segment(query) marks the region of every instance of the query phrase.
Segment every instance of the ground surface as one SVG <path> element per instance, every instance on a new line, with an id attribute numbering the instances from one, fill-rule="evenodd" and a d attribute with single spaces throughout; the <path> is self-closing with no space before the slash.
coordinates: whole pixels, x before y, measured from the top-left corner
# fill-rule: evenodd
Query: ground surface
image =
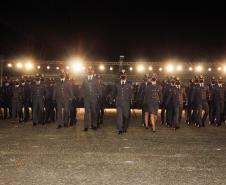
<path id="1" fill-rule="evenodd" d="M 107 112 L 105 119 L 104 127 L 97 131 L 90 130 L 86 133 L 82 131 L 83 126 L 82 121 L 82 114 L 80 114 L 78 125 L 75 127 L 65 129 L 57 130 L 55 124 L 50 124 L 46 126 L 40 126 L 33 128 L 31 123 L 19 125 L 8 121 L 0 121 L 0 184 L 8 184 L 10 185 L 19 184 L 27 185 L 38 184 L 42 185 L 47 184 L 59 185 L 57 184 L 96 185 L 108 184 L 117 185 L 161 185 L 181 185 L 185 184 L 204 185 L 215 185 L 226 184 L 226 125 L 219 128 L 209 125 L 205 128 L 199 128 L 189 127 L 184 124 L 181 129 L 175 132 L 163 126 L 158 125 L 155 135 L 149 130 L 145 130 L 140 123 L 140 114 L 133 115 L 128 133 L 121 136 L 117 135 L 115 127 L 115 113 Z"/>

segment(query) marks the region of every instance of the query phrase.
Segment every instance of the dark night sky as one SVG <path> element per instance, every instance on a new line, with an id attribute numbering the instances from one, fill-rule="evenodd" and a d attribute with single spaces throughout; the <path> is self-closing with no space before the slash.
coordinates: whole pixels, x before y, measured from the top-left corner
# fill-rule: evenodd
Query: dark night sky
<path id="1" fill-rule="evenodd" d="M 118 59 L 119 55 L 124 54 L 128 60 L 140 58 L 157 60 L 169 57 L 178 57 L 191 60 L 202 59 L 212 59 L 226 56 L 226 14 L 223 6 L 219 5 L 216 6 L 203 4 L 164 4 L 146 4 L 136 1 L 136 3 L 111 4 L 107 3 L 78 3 L 74 4 L 65 2 L 57 3 L 52 0 L 43 2 L 39 1 L 36 3 L 23 3 L 17 4 L 13 3 L 1 3 L 0 10 L 0 54 L 9 57 L 14 57 L 18 55 L 31 55 L 41 59 L 64 59 L 71 55 L 81 55 L 93 60 L 111 60 Z"/>

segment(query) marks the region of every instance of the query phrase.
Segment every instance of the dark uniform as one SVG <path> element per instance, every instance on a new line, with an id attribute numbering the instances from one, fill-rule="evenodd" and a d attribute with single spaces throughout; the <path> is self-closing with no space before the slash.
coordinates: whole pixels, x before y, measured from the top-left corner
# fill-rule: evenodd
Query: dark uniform
<path id="1" fill-rule="evenodd" d="M 124 80 L 116 84 L 115 89 L 116 104 L 117 114 L 117 127 L 120 135 L 121 134 L 124 132 L 127 132 L 128 127 L 128 123 L 130 114 L 130 106 L 132 98 L 132 89 L 131 84 L 130 84 L 126 81 Z"/>
<path id="2" fill-rule="evenodd" d="M 89 75 L 84 81 L 81 88 L 82 95 L 84 99 L 84 106 L 85 110 L 84 119 L 84 131 L 87 131 L 90 123 L 91 123 L 91 127 L 95 130 L 97 129 L 97 107 L 98 99 L 100 95 L 100 91 L 98 83 L 96 78 L 95 78 L 91 75 Z"/>
<path id="3" fill-rule="evenodd" d="M 69 119 L 69 110 L 70 102 L 73 96 L 71 84 L 69 80 L 63 78 L 63 76 L 61 76 L 61 80 L 57 81 L 55 86 L 54 89 L 53 96 L 53 100 L 56 101 L 57 105 L 57 121 L 58 127 L 56 128 L 61 128 L 63 124 L 65 126 L 63 127 L 68 127 Z M 62 112 L 63 110 L 63 114 Z"/>
<path id="4" fill-rule="evenodd" d="M 7 81 L 5 82 L 4 83 L 2 90 L 2 97 L 3 95 L 2 99 L 4 100 L 3 103 L 4 115 L 4 119 L 5 119 L 9 118 L 7 117 L 12 118 L 12 103 L 13 89 L 13 85 L 9 83 L 11 82 Z M 9 116 L 8 114 L 9 111 Z"/>
<path id="5" fill-rule="evenodd" d="M 72 100 L 70 106 L 70 126 L 72 126 L 76 124 L 77 122 L 77 109 L 79 101 L 79 86 L 75 84 L 75 81 L 72 81 L 72 91 L 73 95 Z"/>
<path id="6" fill-rule="evenodd" d="M 211 93 L 211 100 L 213 104 L 213 119 L 217 120 L 216 121 L 216 125 L 219 126 L 221 125 L 222 119 L 221 119 L 223 114 L 224 108 L 224 94 L 225 90 L 223 84 L 217 83 L 217 84 L 213 86 Z"/>
<path id="7" fill-rule="evenodd" d="M 148 75 L 145 75 L 144 80 L 143 84 L 142 82 L 141 84 L 138 91 L 138 101 L 142 108 L 142 123 L 145 127 L 145 114 L 143 105 L 144 99 L 144 93 L 146 88 L 148 84 Z"/>
<path id="8" fill-rule="evenodd" d="M 43 121 L 44 113 L 44 104 L 45 92 L 45 88 L 44 84 L 40 84 L 42 83 L 38 80 L 37 80 L 35 85 L 33 85 L 32 90 L 31 96 L 32 98 L 32 106 L 33 112 L 32 110 L 33 115 L 32 117 L 34 127 L 35 126 L 38 124 L 44 124 L 44 119 Z"/>
<path id="9" fill-rule="evenodd" d="M 27 82 L 25 82 L 27 83 L 23 82 L 24 84 L 23 89 L 24 87 L 24 100 L 23 104 L 24 110 L 24 120 L 25 122 L 29 120 L 30 116 L 29 110 L 31 103 L 31 87 L 29 83 Z"/>
<path id="10" fill-rule="evenodd" d="M 19 118 L 19 122 L 22 122 L 23 120 L 23 112 L 22 112 L 24 97 L 24 93 L 23 89 L 20 85 L 19 82 L 15 82 L 15 84 L 13 88 L 12 101 L 12 117 L 15 119 L 17 117 Z"/>
<path id="11" fill-rule="evenodd" d="M 97 127 L 99 128 L 102 123 L 103 125 L 104 110 L 105 104 L 104 106 L 105 100 L 105 86 L 102 81 L 102 77 L 101 76 L 97 76 L 99 82 L 98 82 L 100 93 L 99 100 L 98 98 L 97 111 Z"/>
<path id="12" fill-rule="evenodd" d="M 195 122 L 197 126 L 197 127 L 204 126 L 205 126 L 205 122 L 209 113 L 208 98 L 209 94 L 209 90 L 208 86 L 204 85 L 204 82 L 202 76 L 200 79 L 200 83 L 196 84 L 192 93 L 191 98 L 194 105 Z M 202 118 L 202 112 L 204 109 L 204 114 Z"/>
<path id="13" fill-rule="evenodd" d="M 169 92 L 166 102 L 166 106 L 168 107 L 169 115 L 170 120 L 169 125 L 173 127 L 174 129 L 178 129 L 179 127 L 179 121 L 178 123 L 179 117 L 180 100 L 180 89 L 175 86 L 176 85 L 171 85 L 170 90 L 169 88 Z"/>
<path id="14" fill-rule="evenodd" d="M 54 122 L 55 120 L 54 102 L 53 99 L 54 86 L 54 82 L 52 81 L 48 81 L 46 85 L 45 96 L 45 123 L 47 123 Z"/>

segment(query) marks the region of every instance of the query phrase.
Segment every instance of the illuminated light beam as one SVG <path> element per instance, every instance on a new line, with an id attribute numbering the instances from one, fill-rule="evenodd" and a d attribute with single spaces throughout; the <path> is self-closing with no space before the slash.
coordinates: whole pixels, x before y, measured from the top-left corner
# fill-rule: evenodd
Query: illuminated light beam
<path id="1" fill-rule="evenodd" d="M 159 71 L 163 71 L 163 68 L 161 67 L 160 66 Z"/>
<path id="2" fill-rule="evenodd" d="M 220 67 L 218 67 L 217 70 L 220 71 L 223 69 Z"/>
<path id="3" fill-rule="evenodd" d="M 191 67 L 189 67 L 188 70 L 191 71 L 194 69 Z"/>
<path id="4" fill-rule="evenodd" d="M 139 72 L 143 72 L 145 70 L 143 65 L 138 65 L 137 68 L 138 73 Z"/>
<path id="5" fill-rule="evenodd" d="M 25 69 L 28 70 L 32 70 L 34 66 L 33 65 L 31 62 L 27 62 L 26 64 L 25 62 Z"/>
<path id="6" fill-rule="evenodd" d="M 105 70 L 105 66 L 104 65 L 100 65 L 99 68 L 99 70 L 104 71 Z"/>
<path id="7" fill-rule="evenodd" d="M 129 70 L 132 71 L 133 71 L 133 67 L 129 67 Z"/>
<path id="8" fill-rule="evenodd" d="M 12 68 L 12 64 L 10 63 L 8 63 L 7 66 L 8 68 Z"/>
<path id="9" fill-rule="evenodd" d="M 196 66 L 195 70 L 197 71 L 195 72 L 202 72 L 203 71 L 203 67 L 201 65 L 197 65 L 199 66 Z"/>
<path id="10" fill-rule="evenodd" d="M 183 69 L 181 65 L 178 65 L 176 68 L 177 71 L 182 71 Z"/>
<path id="11" fill-rule="evenodd" d="M 151 67 L 150 65 L 148 68 L 149 71 L 152 71 L 153 69 L 152 65 Z"/>
<path id="12" fill-rule="evenodd" d="M 50 68 L 49 64 L 46 68 L 47 68 L 48 71 Z"/>
<path id="13" fill-rule="evenodd" d="M 174 72 L 174 66 L 172 64 L 168 64 L 165 68 L 167 72 L 171 73 Z"/>
<path id="14" fill-rule="evenodd" d="M 38 67 L 37 65 L 37 69 L 40 69 L 41 68 L 40 64 Z"/>
<path id="15" fill-rule="evenodd" d="M 17 68 L 20 69 L 23 67 L 23 64 L 20 62 L 19 61 L 16 65 Z"/>
<path id="16" fill-rule="evenodd" d="M 113 67 L 111 65 L 109 69 L 111 71 L 113 71 Z"/>
<path id="17" fill-rule="evenodd" d="M 209 67 L 208 70 L 209 72 L 212 71 L 212 68 Z"/>
<path id="18" fill-rule="evenodd" d="M 85 68 L 81 63 L 74 63 L 73 62 L 72 67 L 73 72 L 80 72 L 86 69 Z"/>

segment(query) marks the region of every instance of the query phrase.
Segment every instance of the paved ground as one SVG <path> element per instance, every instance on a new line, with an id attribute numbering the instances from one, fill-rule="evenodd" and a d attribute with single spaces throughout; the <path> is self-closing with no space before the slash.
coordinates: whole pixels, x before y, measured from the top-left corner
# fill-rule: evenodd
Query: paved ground
<path id="1" fill-rule="evenodd" d="M 73 184 L 100 185 L 104 184 L 121 185 L 127 184 L 132 185 L 161 185 L 159 184 L 176 185 L 190 184 L 199 185 L 215 185 L 226 184 L 226 125 L 219 128 L 209 125 L 205 128 L 196 128 L 183 125 L 181 129 L 176 132 L 162 126 L 157 126 L 157 131 L 154 135 L 150 130 L 145 130 L 140 123 L 140 113 L 136 117 L 133 115 L 130 127 L 127 134 L 118 137 L 115 127 L 115 113 L 109 112 L 105 118 L 105 124 L 103 128 L 97 131 L 90 131 L 86 133 L 82 131 L 82 116 L 80 113 L 78 125 L 72 128 L 57 130 L 55 124 L 33 128 L 31 123 L 20 125 L 6 121 L 0 121 L 0 184 L 10 184 L 8 185 L 20 184 L 27 185 L 38 184 L 42 185 L 47 184 L 59 185 L 57 184 Z"/>

